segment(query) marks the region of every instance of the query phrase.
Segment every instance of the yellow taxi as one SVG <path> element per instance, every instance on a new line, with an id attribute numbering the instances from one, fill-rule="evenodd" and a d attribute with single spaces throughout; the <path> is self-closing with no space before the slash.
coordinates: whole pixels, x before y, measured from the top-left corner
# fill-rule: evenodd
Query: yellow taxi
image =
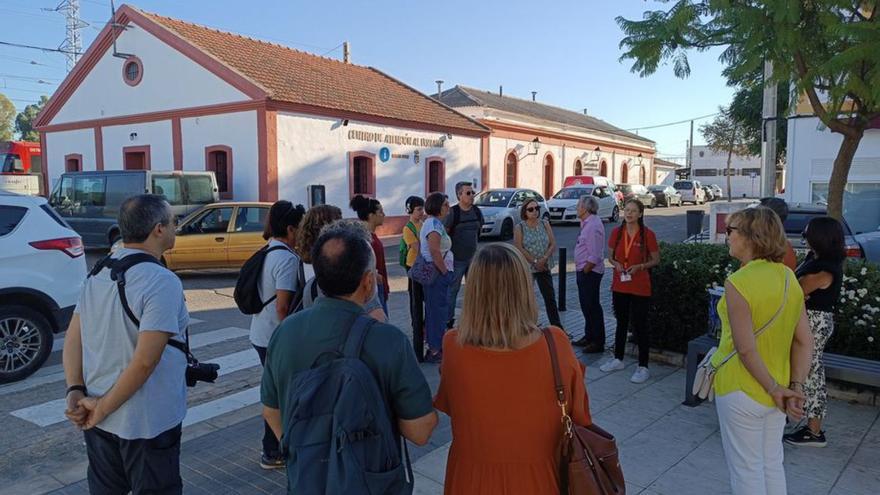
<path id="1" fill-rule="evenodd" d="M 263 238 L 264 223 L 272 203 L 264 202 L 223 202 L 208 205 L 190 215 L 181 221 L 178 226 L 175 247 L 164 254 L 164 259 L 167 267 L 172 270 L 227 268 L 239 268 L 266 242 Z"/>

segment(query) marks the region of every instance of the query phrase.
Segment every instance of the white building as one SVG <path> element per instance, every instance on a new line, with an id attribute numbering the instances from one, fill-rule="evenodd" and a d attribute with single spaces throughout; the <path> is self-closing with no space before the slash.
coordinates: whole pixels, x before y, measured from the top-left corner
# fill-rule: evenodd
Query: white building
<path id="1" fill-rule="evenodd" d="M 375 69 L 341 62 L 122 6 L 114 21 L 125 29 L 108 24 L 61 85 L 38 118 L 48 189 L 65 170 L 108 170 L 131 169 L 216 171 L 222 199 L 274 201 L 281 198 L 309 205 L 308 186 L 324 186 L 327 202 L 345 208 L 354 194 L 363 193 L 380 199 L 388 216 L 385 232 L 399 232 L 403 225 L 405 197 L 440 190 L 452 195 L 455 181 L 480 179 L 488 174 L 488 128 Z"/>
<path id="2" fill-rule="evenodd" d="M 692 150 L 692 177 L 705 185 L 712 184 L 719 184 L 727 197 L 727 160 L 728 156 L 726 152 L 713 152 L 709 146 L 694 146 Z M 731 162 L 731 198 L 753 197 L 759 197 L 761 192 L 761 156 L 747 156 L 733 155 Z"/>
<path id="3" fill-rule="evenodd" d="M 492 132 L 488 139 L 488 146 L 483 148 L 483 162 L 489 165 L 484 182 L 491 187 L 528 187 L 550 198 L 562 185 L 565 177 L 575 175 L 599 175 L 607 177 L 618 183 L 653 184 L 658 180 L 654 166 L 655 142 L 626 131 L 588 115 L 532 101 L 467 87 L 456 86 L 439 94 L 440 101 L 491 128 Z"/>

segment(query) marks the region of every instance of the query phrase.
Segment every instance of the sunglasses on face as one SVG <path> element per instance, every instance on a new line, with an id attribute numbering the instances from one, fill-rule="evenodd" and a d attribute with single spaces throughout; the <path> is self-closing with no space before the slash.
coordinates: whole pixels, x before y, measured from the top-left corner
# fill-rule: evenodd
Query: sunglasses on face
<path id="1" fill-rule="evenodd" d="M 740 230 L 736 227 L 731 227 L 729 226 L 725 228 L 727 236 L 730 236 L 733 231 Z"/>
<path id="2" fill-rule="evenodd" d="M 537 207 L 527 207 L 526 210 L 528 212 L 535 212 L 539 210 L 539 208 Z"/>
<path id="3" fill-rule="evenodd" d="M 469 190 L 463 193 L 463 194 L 468 196 L 472 196 L 476 194 L 475 193 L 473 190 Z"/>

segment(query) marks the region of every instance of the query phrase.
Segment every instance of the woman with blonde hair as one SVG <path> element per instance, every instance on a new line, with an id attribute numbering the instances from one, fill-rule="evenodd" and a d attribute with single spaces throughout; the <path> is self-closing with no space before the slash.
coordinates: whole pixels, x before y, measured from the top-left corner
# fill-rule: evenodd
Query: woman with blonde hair
<path id="1" fill-rule="evenodd" d="M 508 244 L 491 244 L 478 250 L 470 266 L 459 329 L 451 330 L 444 336 L 440 386 L 433 404 L 451 418 L 453 438 L 446 469 L 445 493 L 492 494 L 528 493 L 533 494 L 559 494 L 557 449 L 562 433 L 559 407 L 553 393 L 554 375 L 548 343 L 537 324 L 538 306 L 532 288 L 531 270 L 521 253 Z M 552 326 L 546 329 L 558 350 L 561 375 L 569 405 L 567 412 L 575 423 L 586 426 L 592 423 L 584 380 L 584 367 L 577 359 L 567 336 L 561 329 Z"/>
<path id="2" fill-rule="evenodd" d="M 730 255 L 740 261 L 741 267 L 725 281 L 725 295 L 717 304 L 722 326 L 720 343 L 710 362 L 717 370 L 714 382 L 722 444 L 730 473 L 731 488 L 734 495 L 773 495 L 786 493 L 782 440 L 786 413 L 795 420 L 803 417 L 804 395 L 801 389 L 811 365 L 812 337 L 804 303 L 804 294 L 794 273 L 782 263 L 786 250 L 786 239 L 779 216 L 765 206 L 738 211 L 728 217 L 726 230 Z"/>

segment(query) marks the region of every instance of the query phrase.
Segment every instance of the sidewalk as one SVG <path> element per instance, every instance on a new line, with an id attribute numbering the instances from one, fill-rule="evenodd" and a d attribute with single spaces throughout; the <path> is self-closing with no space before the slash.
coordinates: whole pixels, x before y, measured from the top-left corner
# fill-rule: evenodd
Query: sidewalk
<path id="1" fill-rule="evenodd" d="M 627 358 L 628 369 L 606 375 L 597 368 L 609 355 L 580 356 L 587 365 L 587 387 L 594 421 L 616 436 L 629 494 L 662 495 L 719 494 L 729 493 L 727 469 L 723 456 L 714 405 L 708 403 L 694 409 L 682 405 L 685 373 L 681 368 L 651 364 L 652 378 L 639 386 L 628 381 L 636 363 Z M 789 494 L 877 495 L 880 488 L 880 409 L 830 400 L 827 427 L 829 443 L 826 449 L 786 448 L 786 468 Z M 286 486 L 284 471 L 264 471 L 258 467 L 262 422 L 258 403 L 185 430 L 181 459 L 186 494 L 265 493 L 283 493 Z M 428 446 L 409 448 L 416 472 L 416 494 L 442 494 L 447 454 L 452 439 L 449 418 L 443 414 Z M 410 334 L 406 281 L 399 265 L 388 263 L 392 292 L 389 307 L 392 322 Z M 577 336 L 583 332 L 583 318 L 579 309 L 574 273 L 570 273 L 567 282 L 567 311 L 561 313 L 565 327 Z M 52 473 L 54 477 L 68 480 L 69 485 L 50 493 L 67 494 L 88 494 L 84 465 L 64 465 L 64 473 Z M 615 327 L 610 301 L 610 275 L 603 278 L 603 303 L 609 345 L 613 339 Z M 32 485 L 4 487 L 4 492 L 31 495 L 48 491 Z M 436 366 L 425 364 L 421 368 L 434 392 L 440 382 Z M 542 313 L 541 322 L 546 325 L 546 318 Z"/>

